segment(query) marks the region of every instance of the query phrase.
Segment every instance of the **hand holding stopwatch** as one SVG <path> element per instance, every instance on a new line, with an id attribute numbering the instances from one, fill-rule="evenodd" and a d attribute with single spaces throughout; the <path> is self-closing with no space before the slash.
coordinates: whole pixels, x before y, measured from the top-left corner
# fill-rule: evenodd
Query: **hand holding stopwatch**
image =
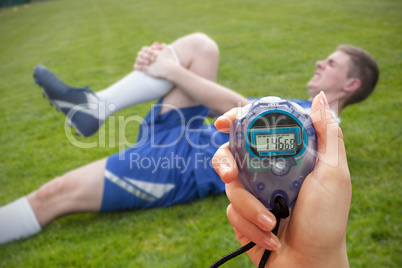
<path id="1" fill-rule="evenodd" d="M 299 105 L 277 97 L 266 97 L 246 106 L 240 110 L 231 128 L 229 146 L 238 167 L 240 178 L 245 188 L 267 207 L 275 216 L 278 223 L 272 231 L 276 236 L 281 218 L 286 218 L 289 214 L 289 210 L 295 203 L 302 184 L 307 175 L 314 169 L 317 158 L 317 142 L 316 133 L 309 115 Z M 218 267 L 227 261 L 247 251 L 255 246 L 255 242 L 251 242 L 241 248 L 223 257 L 214 263 L 210 268 Z M 264 267 L 267 261 L 271 251 L 265 250 L 258 267 Z"/>
<path id="2" fill-rule="evenodd" d="M 239 176 L 245 187 L 249 191 L 265 205 L 271 211 L 274 206 L 274 201 L 277 196 L 283 197 L 289 208 L 295 204 L 301 186 L 306 176 L 313 170 L 317 158 L 316 154 L 317 144 L 315 130 L 309 116 L 299 105 L 277 97 L 265 97 L 241 109 L 231 129 L 230 138 L 230 149 L 235 158 L 239 171 Z"/>

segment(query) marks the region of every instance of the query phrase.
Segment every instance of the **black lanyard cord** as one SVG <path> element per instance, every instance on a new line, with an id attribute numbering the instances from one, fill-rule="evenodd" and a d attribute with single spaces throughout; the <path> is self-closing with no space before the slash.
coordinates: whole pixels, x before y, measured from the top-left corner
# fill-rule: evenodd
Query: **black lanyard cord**
<path id="1" fill-rule="evenodd" d="M 273 234 L 277 235 L 280 223 L 280 218 L 287 218 L 289 215 L 289 209 L 287 204 L 285 200 L 282 196 L 276 196 L 275 201 L 274 208 L 270 211 L 276 216 L 277 223 L 275 227 L 272 231 Z M 220 266 L 226 262 L 242 254 L 255 246 L 255 242 L 250 242 L 244 246 L 221 258 L 211 265 L 209 268 L 216 268 Z M 264 268 L 267 262 L 270 255 L 271 251 L 265 250 L 258 267 L 260 268 Z"/>
<path id="2" fill-rule="evenodd" d="M 226 262 L 242 254 L 255 246 L 255 243 L 253 242 L 249 242 L 249 243 L 242 247 L 226 255 L 218 260 L 209 267 L 210 268 L 216 268 L 220 266 Z"/>
<path id="3" fill-rule="evenodd" d="M 280 219 L 283 218 L 287 218 L 289 215 L 289 209 L 287 204 L 285 200 L 282 196 L 277 196 L 275 199 L 275 203 L 274 207 L 271 211 L 275 216 L 276 217 L 276 221 L 277 223 L 275 227 L 272 231 L 273 234 L 277 235 L 279 229 L 280 223 Z M 266 264 L 271 253 L 271 251 L 267 250 L 265 250 L 263 255 L 260 261 L 258 268 L 264 268 Z"/>

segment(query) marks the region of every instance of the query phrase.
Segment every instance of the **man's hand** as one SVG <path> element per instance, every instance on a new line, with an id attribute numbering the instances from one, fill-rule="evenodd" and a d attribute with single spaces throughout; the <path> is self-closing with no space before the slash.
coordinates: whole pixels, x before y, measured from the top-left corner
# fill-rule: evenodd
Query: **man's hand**
<path id="1" fill-rule="evenodd" d="M 281 221 L 278 238 L 271 232 L 275 225 L 275 217 L 252 195 L 245 189 L 238 175 L 238 169 L 227 144 L 223 145 L 216 153 L 212 162 L 217 173 L 226 184 L 226 193 L 231 203 L 228 207 L 227 214 L 229 220 L 234 228 L 237 240 L 243 245 L 248 244 L 251 240 L 258 245 L 248 251 L 248 255 L 256 266 L 259 262 L 265 249 L 273 250 L 266 267 L 343 267 L 348 266 L 348 261 L 346 249 L 346 230 L 351 198 L 351 184 L 343 138 L 341 130 L 334 120 L 329 108 L 325 95 L 321 92 L 313 101 L 311 115 L 318 138 L 318 160 L 314 169 L 307 177 L 302 185 L 298 198 L 289 218 Z M 223 132 L 228 132 L 236 116 L 237 109 L 233 109 L 218 119 L 215 124 L 218 129 Z"/>
<path id="2" fill-rule="evenodd" d="M 135 70 L 142 71 L 154 77 L 161 78 L 165 78 L 167 70 L 172 64 L 176 64 L 174 56 L 172 49 L 168 46 L 164 44 L 155 43 L 150 47 L 143 47 L 139 53 L 138 53 L 134 67 Z"/>
<path id="3" fill-rule="evenodd" d="M 136 70 L 142 71 L 143 66 L 147 66 L 155 61 L 157 56 L 155 51 L 159 51 L 162 50 L 162 46 L 158 42 L 154 42 L 151 46 L 145 46 L 137 53 L 137 57 L 133 67 Z"/>

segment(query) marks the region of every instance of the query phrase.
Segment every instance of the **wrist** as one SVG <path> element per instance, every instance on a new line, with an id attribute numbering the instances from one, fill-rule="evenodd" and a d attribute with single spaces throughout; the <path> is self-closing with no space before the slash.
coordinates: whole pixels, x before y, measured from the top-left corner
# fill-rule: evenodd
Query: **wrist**
<path id="1" fill-rule="evenodd" d="M 347 254 L 346 243 L 343 243 L 345 244 L 336 249 L 333 249 L 327 252 L 323 252 L 320 255 L 310 259 L 307 263 L 309 264 L 304 267 L 331 267 L 336 268 L 340 267 L 345 268 L 350 267 Z"/>
<path id="2" fill-rule="evenodd" d="M 181 71 L 180 70 L 182 67 L 175 62 L 173 61 L 168 61 L 168 62 L 165 67 L 163 72 L 162 77 L 163 78 L 170 81 L 174 83 L 176 82 L 176 78 L 180 75 L 177 74 Z"/>

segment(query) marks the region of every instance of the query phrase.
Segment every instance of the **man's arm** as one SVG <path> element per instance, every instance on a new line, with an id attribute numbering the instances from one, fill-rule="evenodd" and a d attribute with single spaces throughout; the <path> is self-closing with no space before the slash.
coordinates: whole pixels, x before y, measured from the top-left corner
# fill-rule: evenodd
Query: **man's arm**
<path id="1" fill-rule="evenodd" d="M 218 84 L 203 78 L 176 64 L 170 64 L 166 71 L 166 79 L 172 82 L 176 85 L 188 95 L 213 111 L 215 111 L 220 114 L 224 113 L 235 107 L 242 107 L 251 102 L 241 95 L 229 89 Z"/>
<path id="2" fill-rule="evenodd" d="M 198 102 L 219 114 L 222 114 L 235 107 L 241 107 L 251 102 L 243 96 L 229 89 L 195 74 L 175 62 L 173 58 L 172 51 L 167 47 L 165 47 L 161 50 L 147 50 L 143 52 L 145 55 L 141 56 L 140 53 L 135 65 L 135 69 L 143 71 L 152 76 L 169 80 L 187 95 Z M 152 60 L 156 60 L 153 63 L 149 64 Z M 150 60 L 144 60 L 144 58 L 149 58 Z"/>

